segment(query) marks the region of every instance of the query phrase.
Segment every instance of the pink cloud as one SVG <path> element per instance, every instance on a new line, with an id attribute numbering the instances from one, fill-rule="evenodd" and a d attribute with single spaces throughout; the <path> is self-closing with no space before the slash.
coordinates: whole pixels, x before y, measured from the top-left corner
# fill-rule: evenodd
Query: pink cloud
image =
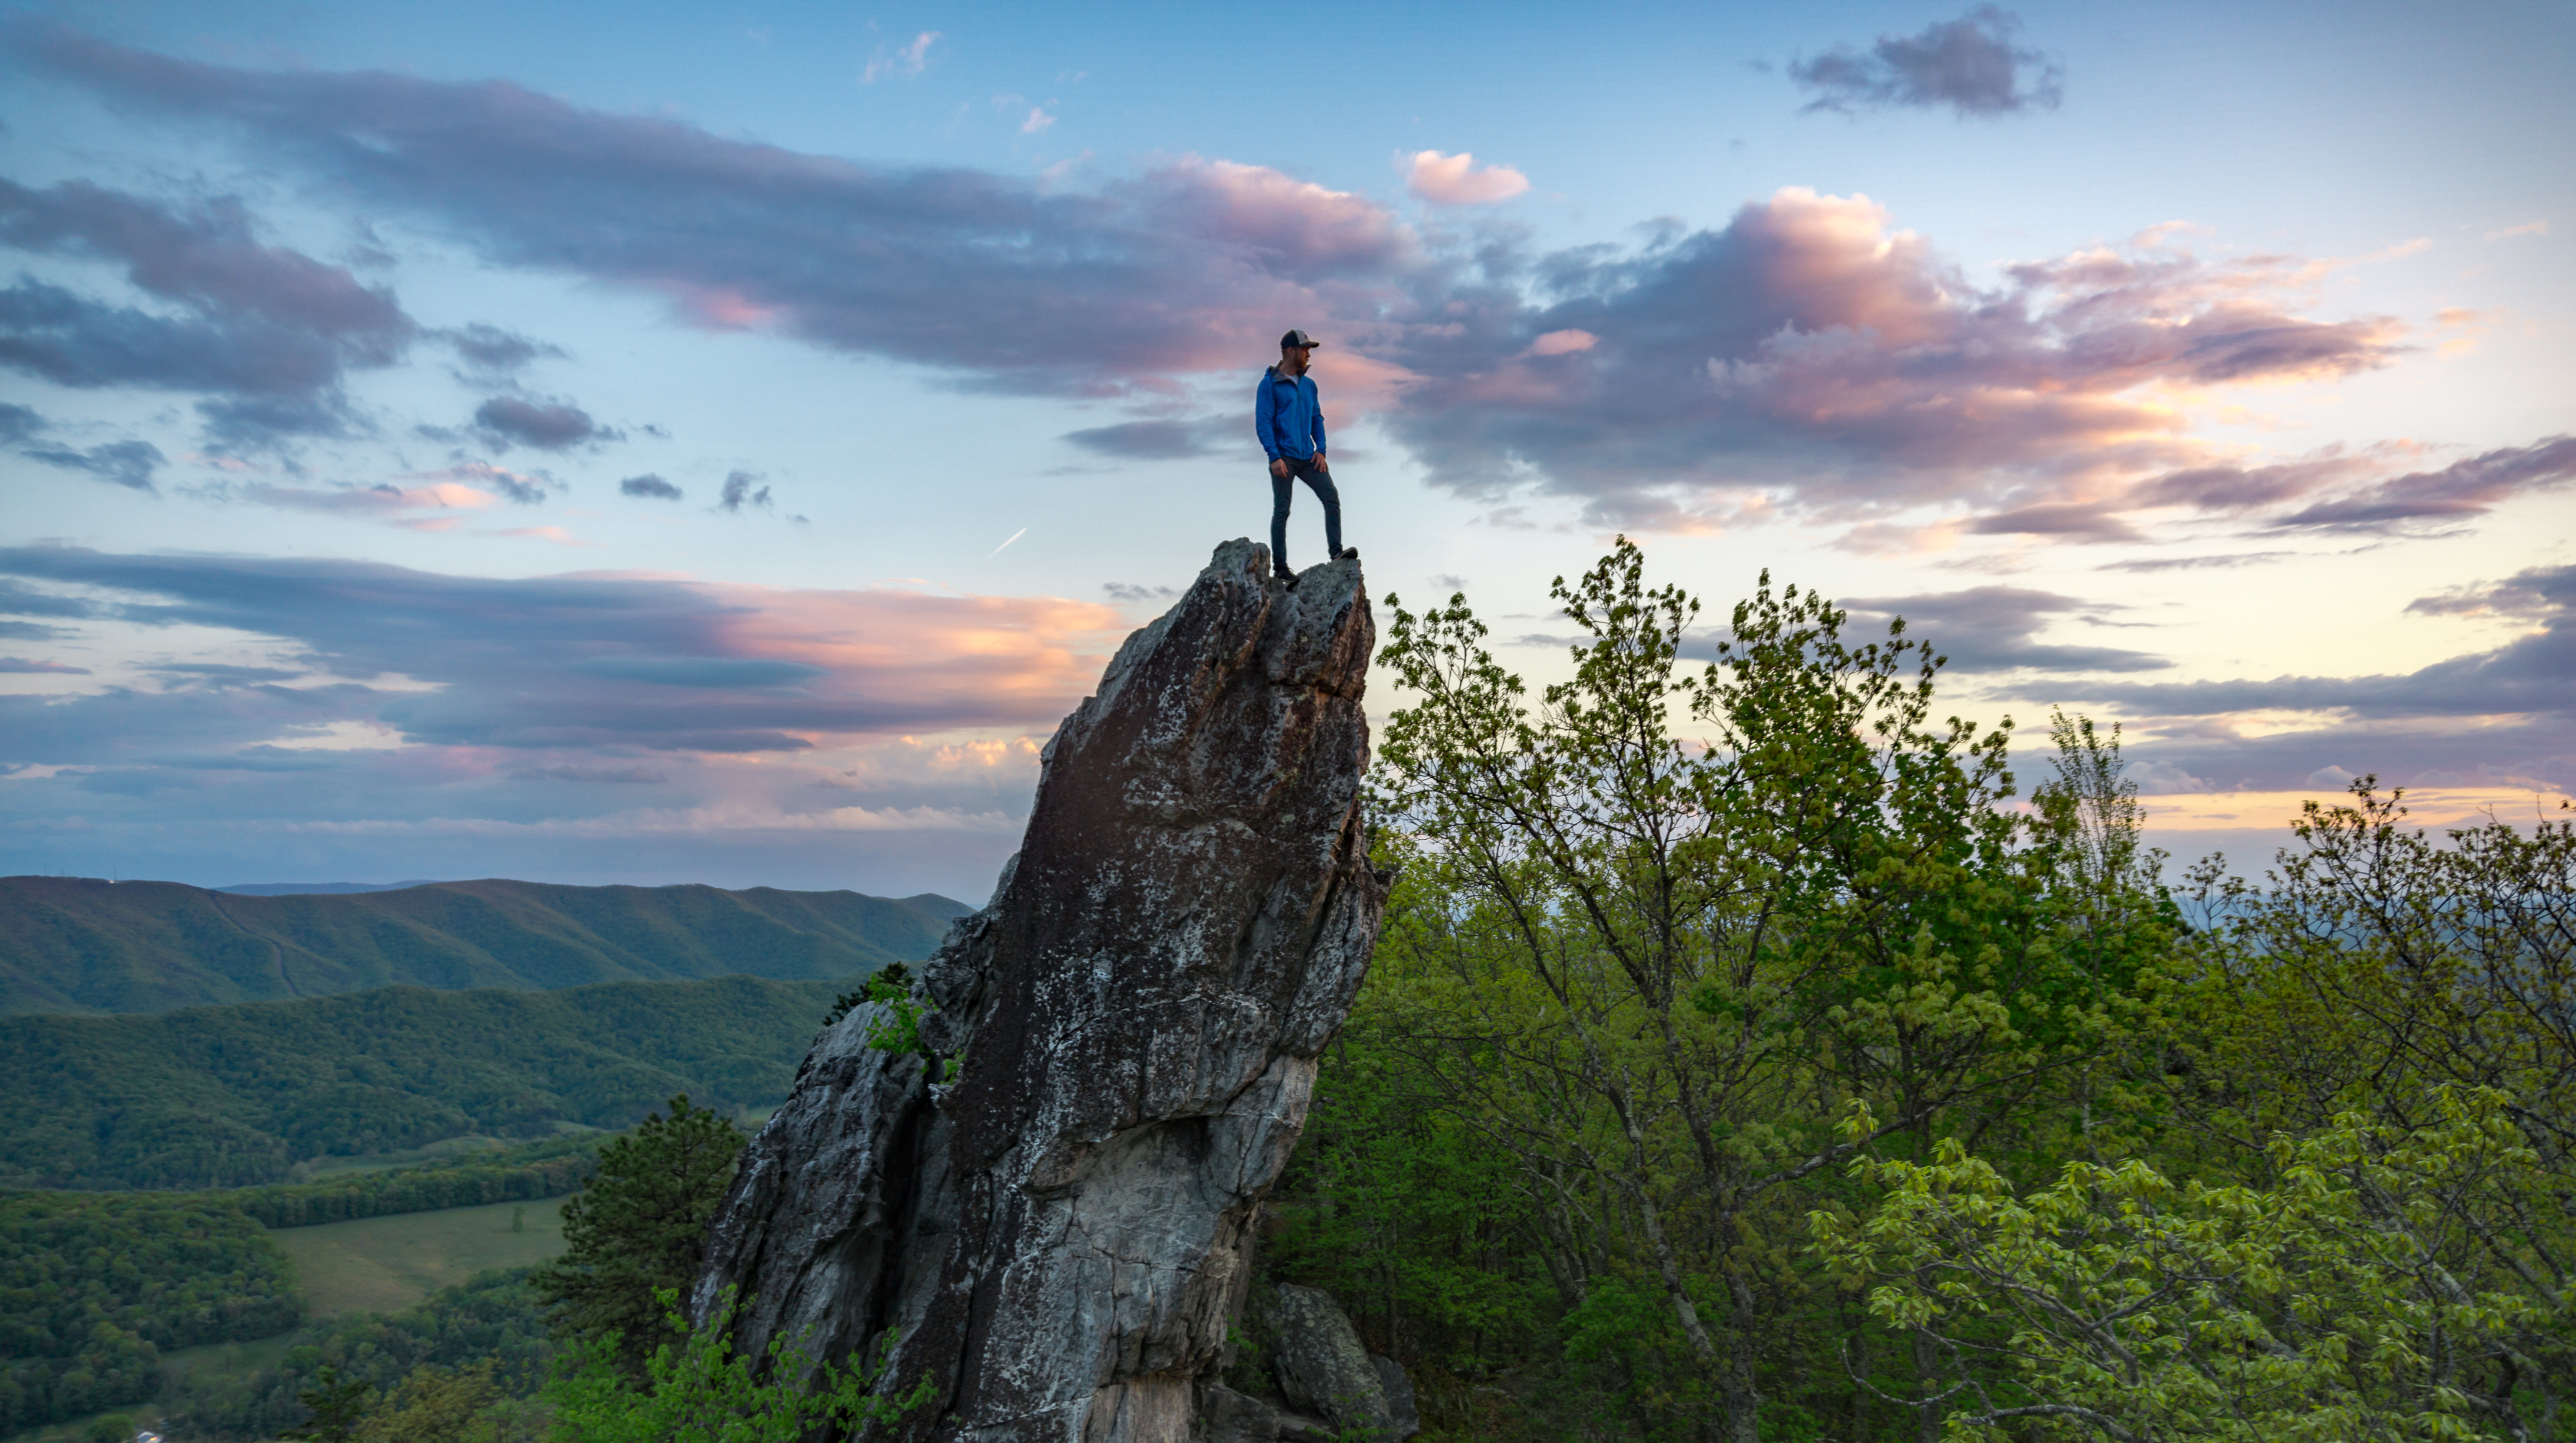
<path id="1" fill-rule="evenodd" d="M 2240 464 L 2236 451 L 2195 437 L 2197 395 L 2218 387 L 2333 378 L 2391 364 L 2405 329 L 2390 318 L 2318 319 L 2303 312 L 2322 277 L 2344 263 L 2281 256 L 2205 259 L 2185 247 L 2179 228 L 2159 228 L 2129 243 L 2011 267 L 2001 286 L 1979 286 L 1866 196 L 1830 196 L 1793 186 L 1739 210 L 1724 228 L 1685 235 L 1630 256 L 1566 256 L 1551 282 L 1573 298 L 1543 309 L 1451 303 L 1387 346 L 1423 376 L 1391 423 L 1440 481 L 1481 492 L 1499 475 L 1538 475 L 1540 488 L 1584 497 L 1593 522 L 1636 527 L 1729 513 L 1746 487 L 1769 490 L 1783 511 L 1855 522 L 1933 502 L 2001 512 L 1976 530 L 2104 539 L 2136 536 L 2120 513 L 2152 500 L 2185 502 L 2190 468 Z M 2126 497 L 2123 488 L 2169 473 L 2179 479 L 2162 497 Z M 1581 366 L 1556 360 L 1581 337 Z"/>
<path id="2" fill-rule="evenodd" d="M 1414 153 L 1404 164 L 1409 189 L 1420 198 L 1435 204 L 1452 206 L 1496 203 L 1519 195 L 1530 189 L 1526 176 L 1512 167 L 1501 165 L 1475 167 L 1472 152 L 1444 155 L 1434 149 Z"/>
<path id="3" fill-rule="evenodd" d="M 234 493 L 239 499 L 275 507 L 382 520 L 405 520 L 426 512 L 472 511 L 498 505 L 500 497 L 454 480 L 441 480 L 428 485 L 404 487 L 389 484 L 331 489 L 295 488 L 263 483 L 241 487 Z"/>

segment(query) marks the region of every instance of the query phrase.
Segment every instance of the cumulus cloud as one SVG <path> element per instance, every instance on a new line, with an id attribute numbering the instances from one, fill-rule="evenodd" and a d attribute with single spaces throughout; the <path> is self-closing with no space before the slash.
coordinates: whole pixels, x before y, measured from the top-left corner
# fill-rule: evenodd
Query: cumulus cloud
<path id="1" fill-rule="evenodd" d="M 1526 176 L 1516 169 L 1506 165 L 1475 166 L 1472 152 L 1444 155 L 1434 149 L 1415 153 L 1403 163 L 1409 188 L 1415 196 L 1435 204 L 1450 206 L 1491 204 L 1520 195 L 1530 189 Z"/>
<path id="2" fill-rule="evenodd" d="M 2103 623 L 2104 605 L 2025 587 L 1988 586 L 1947 593 L 1878 598 L 1857 598 L 1841 603 L 1862 622 L 1881 627 L 1898 616 L 1908 622 L 1908 635 L 1947 657 L 1949 672 L 1974 673 L 2026 669 L 2055 672 L 2134 672 L 2168 668 L 2172 663 L 2151 653 L 2115 647 L 2045 643 L 2035 637 L 2061 617 Z"/>
<path id="3" fill-rule="evenodd" d="M 623 433 L 599 426 L 586 412 L 568 402 L 539 402 L 516 396 L 499 396 L 483 402 L 474 413 L 474 427 L 487 441 L 502 449 L 514 443 L 545 450 L 562 451 L 590 442 L 620 440 Z"/>
<path id="4" fill-rule="evenodd" d="M 674 500 L 682 499 L 682 489 L 654 472 L 623 479 L 619 485 L 620 492 L 626 496 Z"/>
<path id="5" fill-rule="evenodd" d="M 1797 60 L 1787 67 L 1792 82 L 1815 95 L 1805 110 L 1851 111 L 1892 107 L 1947 108 L 1962 116 L 1990 117 L 2058 106 L 2062 99 L 2062 67 L 2041 53 L 2015 44 L 2021 22 L 2016 14 L 1985 4 L 1952 21 L 1938 22 L 1911 36 L 1880 36 L 1866 53 L 1841 44 L 1810 60 Z"/>
<path id="6" fill-rule="evenodd" d="M 766 485 L 754 486 L 761 478 L 753 473 L 737 470 L 729 473 L 723 485 L 717 508 L 731 514 L 739 514 L 746 506 L 764 510 L 772 508 L 771 488 Z"/>
<path id="7" fill-rule="evenodd" d="M 2161 233 L 2064 259 L 2013 267 L 1999 288 L 1979 288 L 1866 197 L 1833 197 L 1793 188 L 1741 209 L 1721 228 L 1683 234 L 1637 253 L 1578 251 L 1544 259 L 1533 279 L 1554 300 L 1538 305 L 1504 290 L 1453 295 L 1444 327 L 1408 330 L 1389 349 L 1416 379 L 1389 424 L 1443 484 L 1474 491 L 1535 471 L 1543 487 L 1587 498 L 1592 521 L 1668 528 L 1743 513 L 1746 488 L 1785 488 L 1806 508 L 1847 511 L 1935 502 L 2074 504 L 2051 492 L 2201 454 L 2180 413 L 2148 388 L 2336 376 L 2386 365 L 2399 351 L 2394 322 L 2313 322 L 2292 307 L 2317 270 L 2281 257 L 2206 262 Z M 2011 529 L 2105 529 L 2093 516 L 2027 512 Z M 1551 355 L 1536 340 L 1571 330 L 1592 343 Z"/>

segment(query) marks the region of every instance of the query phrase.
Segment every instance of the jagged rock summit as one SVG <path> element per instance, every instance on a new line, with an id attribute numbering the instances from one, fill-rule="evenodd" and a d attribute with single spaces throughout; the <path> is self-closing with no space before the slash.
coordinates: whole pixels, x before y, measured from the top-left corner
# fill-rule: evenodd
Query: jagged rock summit
<path id="1" fill-rule="evenodd" d="M 861 1007 L 819 1037 L 788 1100 L 753 1142 L 716 1222 L 690 1307 L 703 1322 L 736 1296 L 736 1344 L 752 1351 L 786 1335 L 818 1358 L 840 1359 L 891 1334 L 886 1390 L 933 1378 L 937 1399 L 878 1437 L 982 1443 L 1183 1443 L 1215 1381 L 1218 1355 L 1248 1285 L 1247 1235 L 1304 1122 L 1320 1050 L 1347 1014 L 1377 938 L 1386 881 L 1369 867 L 1358 807 L 1369 742 L 1360 703 L 1375 630 L 1356 559 L 1310 568 L 1292 589 L 1272 579 L 1266 547 L 1228 541 L 1170 612 L 1133 635 L 1047 747 L 1026 838 L 986 909 L 959 922 L 914 986 L 922 1049 L 896 1053 L 869 1046 L 898 1021 L 893 1003 Z"/>

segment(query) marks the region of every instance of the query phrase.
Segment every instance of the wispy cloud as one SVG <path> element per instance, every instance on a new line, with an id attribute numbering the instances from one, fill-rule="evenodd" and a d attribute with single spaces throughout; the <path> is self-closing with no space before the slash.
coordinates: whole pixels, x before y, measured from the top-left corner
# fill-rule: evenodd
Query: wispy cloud
<path id="1" fill-rule="evenodd" d="M 175 206 L 78 180 L 36 190 L 0 178 L 0 246 L 117 264 L 134 287 L 180 309 L 174 316 L 98 299 L 26 276 L 0 292 L 0 363 L 71 388 L 134 386 L 217 394 L 201 408 L 219 445 L 262 445 L 297 434 L 338 434 L 350 428 L 350 413 L 339 383 L 347 368 L 389 366 L 403 354 L 419 331 L 388 290 L 363 285 L 347 270 L 259 240 L 247 208 L 236 198 L 218 197 Z"/>
<path id="2" fill-rule="evenodd" d="M 2550 222 L 2545 218 L 2486 232 L 2484 238 L 2491 241 L 2528 236 L 2539 237 L 2550 235 Z"/>
<path id="3" fill-rule="evenodd" d="M 1900 616 L 1908 622 L 1908 634 L 1949 658 L 1949 670 L 1962 674 L 2019 670 L 2124 673 L 2165 669 L 2173 664 L 2168 659 L 2133 649 L 2039 642 L 2036 635 L 2061 617 L 2100 621 L 2111 607 L 2073 597 L 2026 588 L 1987 586 L 1949 593 L 1850 599 L 1842 603 L 1865 622 L 1881 625 Z"/>
<path id="4" fill-rule="evenodd" d="M 1126 622 L 1108 606 L 1074 601 L 926 595 L 915 591 L 812 591 L 609 576 L 502 579 L 445 575 L 357 561 L 118 555 L 72 548 L 0 548 L 0 572 L 20 585 L 0 598 L 0 614 L 60 614 L 59 595 L 26 587 L 105 587 L 146 600 L 71 603 L 87 623 L 154 628 L 186 623 L 287 646 L 314 679 L 300 687 L 241 683 L 233 720 L 207 706 L 193 732 L 176 699 L 126 692 L 61 702 L 0 698 L 11 760 L 77 765 L 108 761 L 155 737 L 191 736 L 199 750 L 267 741 L 282 726 L 365 720 L 419 745 L 549 749 L 612 746 L 727 754 L 809 751 L 836 735 L 1049 725 L 1096 677 L 1099 646 Z"/>
<path id="5" fill-rule="evenodd" d="M 2486 611 L 2539 626 L 2498 648 L 2454 657 L 2407 673 L 2352 677 L 2303 676 L 2187 682 L 2060 682 L 2070 698 L 2111 703 L 2163 735 L 2153 753 L 2223 787 L 2292 787 L 2327 765 L 2352 773 L 2374 771 L 2399 784 L 2511 783 L 2576 793 L 2576 566 L 2535 567 L 2495 585 L 2419 599 L 2407 609 L 2428 615 Z M 2283 713 L 2316 719 L 2306 726 L 2249 728 L 2242 720 Z"/>
<path id="6" fill-rule="evenodd" d="M 916 34 L 911 41 L 899 47 L 881 48 L 872 55 L 861 73 L 862 83 L 874 83 L 881 79 L 917 77 L 927 69 L 931 47 L 941 38 L 941 32 L 925 31 Z"/>
<path id="7" fill-rule="evenodd" d="M 144 492 L 157 492 L 154 475 L 167 459 L 157 446 L 140 440 L 129 439 L 76 449 L 62 446 L 37 446 L 24 449 L 18 454 L 53 468 L 82 472 L 112 484 Z"/>

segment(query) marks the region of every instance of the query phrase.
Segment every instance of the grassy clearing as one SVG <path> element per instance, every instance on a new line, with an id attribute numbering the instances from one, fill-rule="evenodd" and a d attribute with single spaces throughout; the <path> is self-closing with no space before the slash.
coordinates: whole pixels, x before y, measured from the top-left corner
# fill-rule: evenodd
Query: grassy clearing
<path id="1" fill-rule="evenodd" d="M 507 1140 L 480 1134 L 449 1139 L 422 1147 L 354 1157 L 328 1157 L 299 1164 L 294 1171 L 295 1181 L 318 1181 L 389 1170 L 483 1152 L 503 1150 L 513 1145 Z"/>
<path id="2" fill-rule="evenodd" d="M 275 1231 L 270 1235 L 292 1260 L 312 1318 L 324 1318 L 358 1310 L 392 1312 L 415 1304 L 437 1288 L 457 1284 L 483 1269 L 524 1267 L 551 1259 L 564 1251 L 560 1214 L 563 1198 L 389 1216 Z M 514 1214 L 523 1214 L 522 1231 L 512 1231 Z"/>
<path id="3" fill-rule="evenodd" d="M 162 1354 L 160 1359 L 165 1383 L 174 1383 L 181 1377 L 193 1373 L 211 1375 L 247 1373 L 278 1363 L 294 1345 L 299 1335 L 292 1331 L 269 1338 L 246 1342 L 209 1344 Z M 148 1412 L 156 1405 L 136 1405 L 132 1408 L 109 1411 Z"/>

